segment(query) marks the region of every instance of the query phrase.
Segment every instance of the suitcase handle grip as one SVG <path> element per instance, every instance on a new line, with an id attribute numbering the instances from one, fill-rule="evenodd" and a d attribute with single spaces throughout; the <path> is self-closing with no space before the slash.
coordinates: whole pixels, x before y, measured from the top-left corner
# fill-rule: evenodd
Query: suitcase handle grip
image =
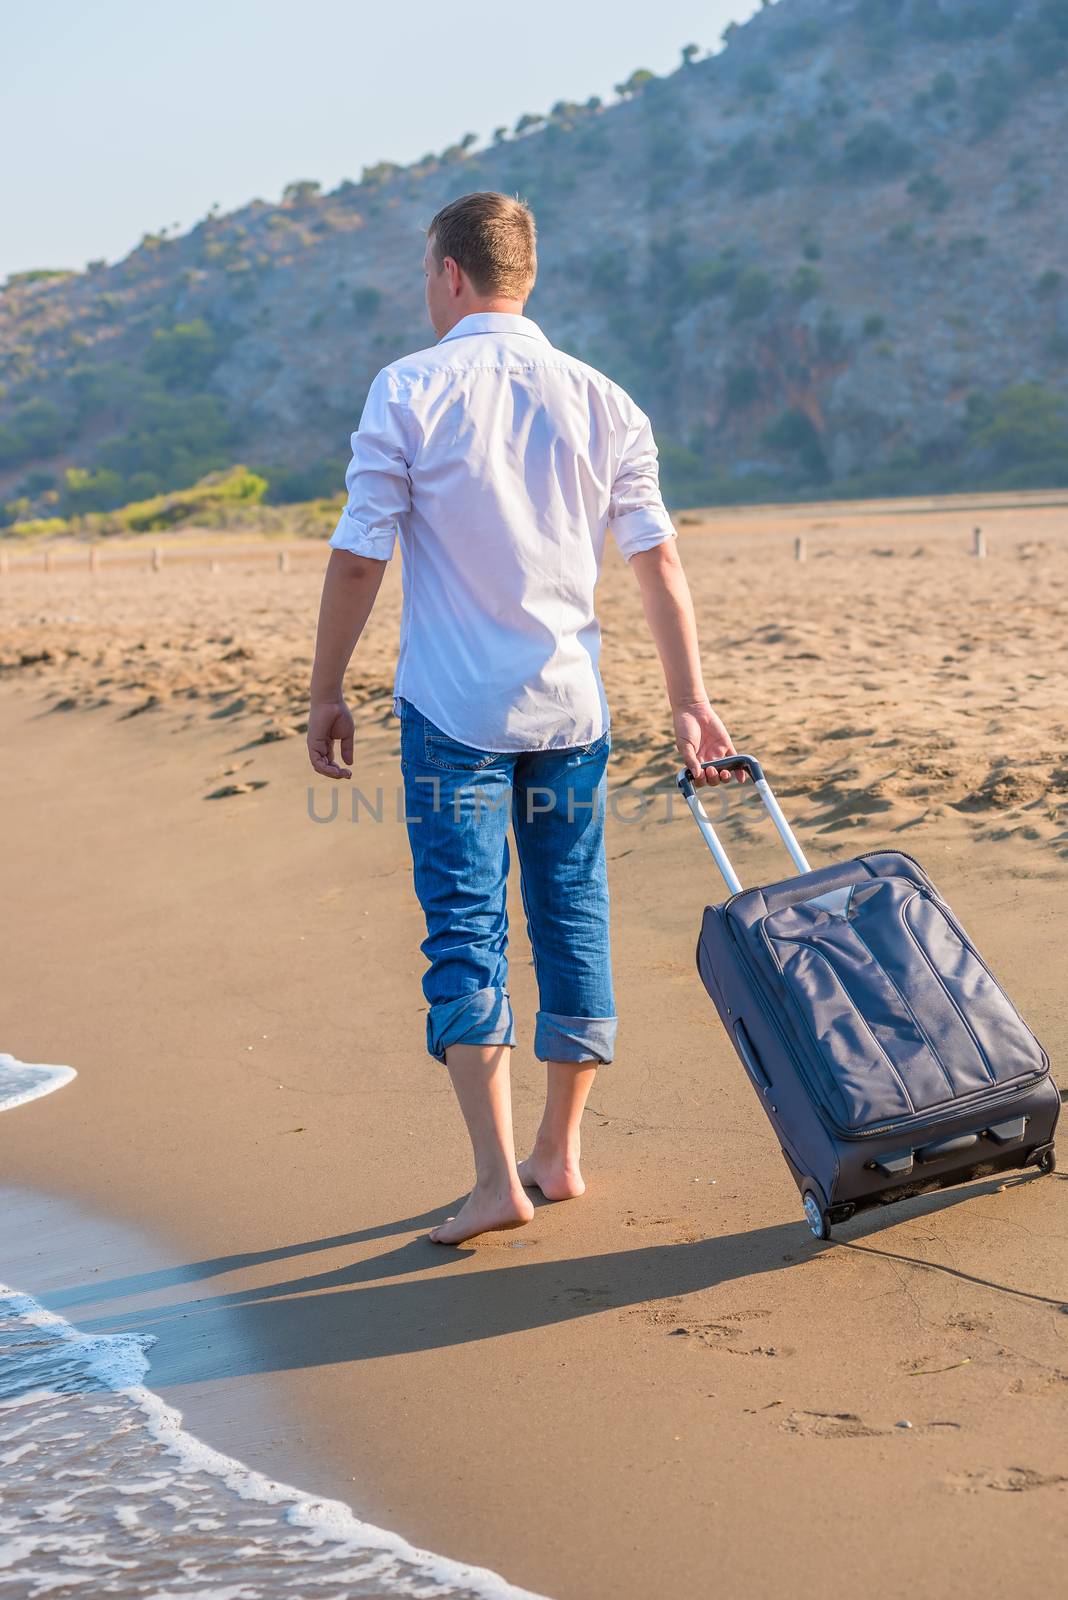
<path id="1" fill-rule="evenodd" d="M 745 770 L 752 778 L 757 791 L 799 873 L 806 873 L 812 870 L 764 775 L 762 765 L 753 757 L 745 753 L 700 763 L 705 769 L 728 770 Z M 683 767 L 678 773 L 676 782 L 731 893 L 739 893 L 743 886 L 714 828 L 705 811 L 689 770 Z"/>
<path id="2" fill-rule="evenodd" d="M 706 770 L 726 771 L 745 770 L 754 781 L 764 781 L 764 774 L 760 762 L 750 755 L 740 754 L 701 763 L 702 768 Z"/>

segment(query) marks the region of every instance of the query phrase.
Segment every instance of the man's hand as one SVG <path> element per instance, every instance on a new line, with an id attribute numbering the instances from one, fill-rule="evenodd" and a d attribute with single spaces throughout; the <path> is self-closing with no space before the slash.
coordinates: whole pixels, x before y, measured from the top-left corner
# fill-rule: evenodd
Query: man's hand
<path id="1" fill-rule="evenodd" d="M 349 767 L 339 765 L 334 758 L 335 742 L 340 741 L 341 761 L 352 764 L 354 759 L 354 719 L 343 699 L 330 702 L 312 703 L 309 714 L 307 740 L 310 762 L 317 773 L 336 779 L 350 779 L 352 774 Z"/>
<path id="2" fill-rule="evenodd" d="M 702 761 L 715 760 L 737 753 L 724 725 L 707 700 L 701 700 L 678 706 L 672 711 L 677 748 L 696 786 L 712 783 L 731 781 L 732 776 L 744 782 L 746 775 L 742 769 L 734 773 L 713 771 L 707 772 L 701 766 Z"/>
<path id="3" fill-rule="evenodd" d="M 336 548 L 331 550 L 324 580 L 310 688 L 310 706 L 307 737 L 309 757 L 316 772 L 334 779 L 350 779 L 352 771 L 334 761 L 334 745 L 340 740 L 342 762 L 353 763 L 354 721 L 343 699 L 344 676 L 353 651 L 370 614 L 387 564 L 385 559 L 374 559 Z"/>

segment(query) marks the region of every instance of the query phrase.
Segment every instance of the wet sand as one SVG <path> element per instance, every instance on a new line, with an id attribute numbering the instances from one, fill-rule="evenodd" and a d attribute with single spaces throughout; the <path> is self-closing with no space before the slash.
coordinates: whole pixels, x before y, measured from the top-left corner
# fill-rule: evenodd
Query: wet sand
<path id="1" fill-rule="evenodd" d="M 73 1322 L 158 1332 L 150 1380 L 186 1411 L 188 1427 L 212 1444 L 306 1489 L 345 1499 L 372 1522 L 562 1600 L 724 1590 L 813 1593 L 844 1580 L 890 1596 L 943 1593 L 949 1582 L 981 1597 L 1049 1580 L 1066 1553 L 1068 1200 L 1064 1176 L 980 1183 L 843 1225 L 829 1248 L 810 1239 L 782 1160 L 692 968 L 700 909 L 720 888 L 687 813 L 667 807 L 673 765 L 657 668 L 630 574 L 613 558 L 603 579 L 604 673 L 613 710 L 617 803 L 608 835 L 621 1022 L 619 1055 L 595 1088 L 586 1139 L 591 1193 L 579 1204 L 541 1207 L 529 1229 L 447 1254 L 422 1239 L 468 1185 L 466 1144 L 444 1075 L 423 1052 L 421 925 L 395 802 L 397 736 L 387 700 L 400 585 L 393 571 L 354 675 L 361 791 L 383 790 L 383 819 L 322 821 L 332 793 L 305 768 L 299 732 L 319 577 L 311 554 L 285 575 L 251 552 L 214 575 L 174 545 L 161 570 L 12 571 L 0 578 L 0 792 L 6 845 L 0 1047 L 25 1060 L 70 1063 L 74 1084 L 0 1118 L 5 1183 L 20 1187 L 18 1234 L 58 1201 L 159 1242 L 157 1267 L 189 1269 L 162 1287 L 145 1252 L 69 1250 Z M 739 743 L 761 756 L 815 863 L 889 842 L 922 858 L 1055 1060 L 1065 1059 L 1064 896 L 1068 872 L 1068 508 L 725 517 L 681 529 L 702 625 L 709 688 Z M 517 1128 L 528 1139 L 538 1119 L 540 1070 L 530 1053 L 535 991 L 520 916 L 512 945 Z M 782 859 L 749 794 L 726 822 L 746 882 L 780 875 Z M 986 527 L 990 557 L 968 556 L 974 522 Z"/>

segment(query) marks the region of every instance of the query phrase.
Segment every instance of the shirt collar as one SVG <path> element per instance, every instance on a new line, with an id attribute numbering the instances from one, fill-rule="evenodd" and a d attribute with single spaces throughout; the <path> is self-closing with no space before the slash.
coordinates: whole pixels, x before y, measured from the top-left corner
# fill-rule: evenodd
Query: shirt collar
<path id="1" fill-rule="evenodd" d="M 486 333 L 516 334 L 534 338 L 549 343 L 547 337 L 533 320 L 522 315 L 488 311 L 469 314 L 459 320 L 438 342 L 442 343 L 455 338 Z"/>

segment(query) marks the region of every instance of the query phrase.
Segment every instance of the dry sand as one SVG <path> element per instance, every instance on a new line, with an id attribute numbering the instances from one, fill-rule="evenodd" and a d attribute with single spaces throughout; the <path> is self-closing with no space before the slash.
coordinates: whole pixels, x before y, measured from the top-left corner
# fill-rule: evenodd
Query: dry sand
<path id="1" fill-rule="evenodd" d="M 619 805 L 609 827 L 621 1048 L 595 1089 L 585 1143 L 592 1191 L 581 1204 L 541 1207 L 529 1229 L 447 1254 L 422 1238 L 468 1184 L 467 1147 L 443 1072 L 423 1052 L 421 925 L 395 802 L 397 737 L 388 696 L 400 588 L 392 570 L 353 675 L 361 790 L 385 792 L 384 821 L 349 821 L 347 788 L 334 823 L 309 820 L 308 787 L 327 816 L 332 792 L 305 767 L 299 729 L 323 551 L 295 555 L 288 575 L 250 545 L 215 574 L 178 538 L 162 563 L 0 575 L 0 784 L 5 862 L 0 1049 L 79 1068 L 73 1086 L 0 1118 L 0 1151 L 22 1242 L 0 1254 L 57 1283 L 55 1261 L 26 1248 L 34 1219 L 51 1232 L 80 1324 L 150 1326 L 160 1337 L 151 1375 L 211 1443 L 444 1553 L 480 1563 L 560 1600 L 864 1588 L 884 1596 L 991 1595 L 1054 1581 L 1068 1548 L 1068 1192 L 1063 1175 L 982 1183 L 845 1224 L 830 1247 L 811 1240 L 773 1139 L 692 969 L 699 912 L 721 890 L 686 811 L 666 811 L 673 764 L 659 675 L 630 574 L 608 562 L 601 597 Z M 1068 876 L 1068 506 L 730 514 L 682 528 L 712 693 L 739 744 L 761 756 L 815 863 L 889 842 L 922 858 L 1058 1063 L 1065 1059 L 1064 891 Z M 512 941 L 517 1127 L 528 1139 L 538 1119 L 540 1069 L 530 1054 L 535 989 L 520 928 Z M 783 860 L 754 800 L 736 792 L 728 828 L 746 882 L 781 874 Z M 129 1227 L 157 1241 L 157 1262 L 186 1270 L 153 1280 Z M 975 521 L 987 530 L 989 558 L 968 556 Z"/>

